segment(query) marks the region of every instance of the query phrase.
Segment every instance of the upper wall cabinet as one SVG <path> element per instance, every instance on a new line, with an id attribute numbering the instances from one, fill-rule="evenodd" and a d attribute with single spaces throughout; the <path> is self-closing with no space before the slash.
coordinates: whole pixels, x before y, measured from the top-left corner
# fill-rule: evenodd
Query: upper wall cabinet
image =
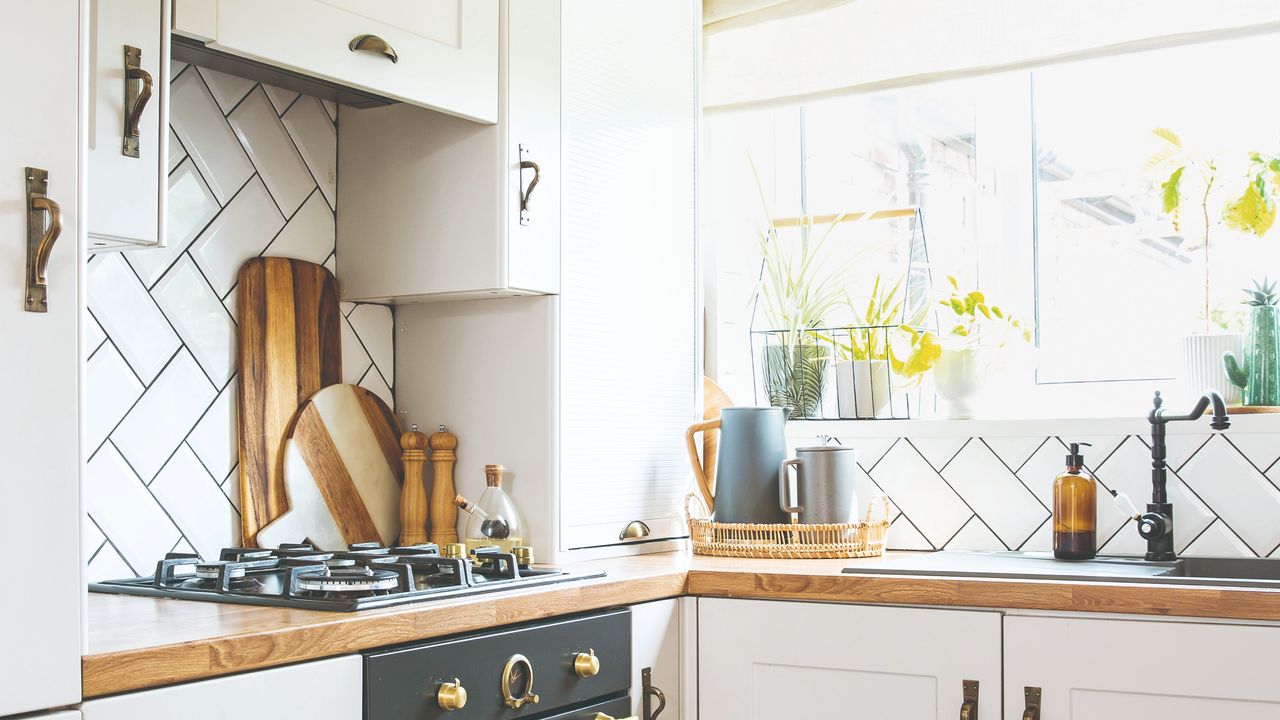
<path id="1" fill-rule="evenodd" d="M 210 47 L 393 99 L 485 123 L 496 123 L 498 112 L 498 0 L 215 0 L 183 0 L 178 6 L 176 18 L 178 31 L 205 41 Z M 216 4 L 216 14 L 207 6 Z"/>
<path id="2" fill-rule="evenodd" d="M 163 246 L 165 197 L 167 191 L 169 12 L 169 0 L 94 0 L 90 5 L 88 176 L 88 242 L 91 250 Z"/>
<path id="3" fill-rule="evenodd" d="M 345 300 L 400 302 L 557 293 L 560 285 L 561 23 L 560 0 L 519 0 L 501 3 L 497 125 L 486 127 L 405 104 L 363 109 L 341 108 L 338 160 L 342 175 L 337 214 L 339 280 Z"/>

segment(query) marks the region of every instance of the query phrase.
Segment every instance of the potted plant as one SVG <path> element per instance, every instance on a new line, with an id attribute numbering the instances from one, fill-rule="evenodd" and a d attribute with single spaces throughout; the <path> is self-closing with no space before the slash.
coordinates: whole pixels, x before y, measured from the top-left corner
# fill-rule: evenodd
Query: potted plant
<path id="1" fill-rule="evenodd" d="M 1254 281 L 1254 290 L 1245 290 L 1247 298 L 1245 303 L 1251 307 L 1248 337 L 1242 362 L 1231 352 L 1226 353 L 1223 358 L 1226 373 L 1232 384 L 1242 389 L 1244 405 L 1253 406 L 1280 406 L 1280 316 L 1277 311 L 1276 284 L 1265 279 L 1260 283 Z"/>
<path id="2" fill-rule="evenodd" d="M 899 331 L 897 324 L 902 321 L 904 302 L 898 295 L 902 285 L 901 279 L 885 292 L 882 288 L 882 277 L 876 275 L 865 311 L 849 296 L 845 296 L 845 303 L 857 324 L 846 328 L 843 335 L 837 335 L 830 339 L 837 352 L 835 371 L 838 413 L 841 418 L 865 419 L 882 417 L 885 409 L 890 403 L 893 391 L 893 368 L 890 357 L 891 335 Z M 908 320 L 906 326 L 918 325 L 923 319 L 923 310 L 918 317 Z"/>
<path id="3" fill-rule="evenodd" d="M 906 325 L 900 327 L 901 345 L 905 345 L 905 352 L 891 349 L 890 353 L 895 373 L 907 378 L 920 378 L 932 370 L 936 391 L 947 402 L 949 418 L 971 418 L 973 411 L 971 402 L 981 387 L 992 360 L 990 353 L 1005 348 L 1011 339 L 1029 343 L 1031 331 L 1020 321 L 997 306 L 989 303 L 983 293 L 977 290 L 963 292 L 954 276 L 947 276 L 952 293 L 938 302 L 947 314 L 940 322 L 944 330 L 937 337 L 930 331 L 921 331 Z"/>
<path id="4" fill-rule="evenodd" d="M 1190 249 L 1200 249 L 1204 268 L 1203 331 L 1183 338 L 1184 379 L 1192 392 L 1199 393 L 1206 388 L 1220 389 L 1228 402 L 1239 402 L 1239 388 L 1227 378 L 1221 359 L 1227 353 L 1239 354 L 1242 350 L 1241 334 L 1222 332 L 1226 324 L 1216 322 L 1211 290 L 1211 232 L 1219 219 L 1230 229 L 1261 237 L 1271 229 L 1276 217 L 1275 193 L 1280 181 L 1280 159 L 1256 152 L 1250 153 L 1244 188 L 1236 195 L 1227 199 L 1219 212 L 1218 191 L 1226 189 L 1217 158 L 1188 148 L 1177 134 L 1166 128 L 1158 128 L 1152 131 L 1163 147 L 1148 159 L 1146 168 L 1160 172 L 1160 201 L 1162 210 L 1170 215 L 1176 230 L 1183 231 L 1182 213 L 1188 205 L 1195 207 L 1198 235 L 1189 233 Z"/>
<path id="5" fill-rule="evenodd" d="M 839 282 L 841 270 L 831 268 L 818 261 L 820 251 L 841 218 L 835 218 L 816 242 L 812 242 L 806 229 L 795 252 L 787 252 L 779 241 L 777 230 L 772 224 L 759 235 L 760 250 L 763 256 L 763 266 L 757 297 L 769 327 L 762 352 L 765 391 L 771 406 L 791 408 L 791 418 L 809 418 L 819 416 L 830 360 L 829 346 L 813 331 L 822 326 L 824 319 L 840 305 L 844 292 Z"/>

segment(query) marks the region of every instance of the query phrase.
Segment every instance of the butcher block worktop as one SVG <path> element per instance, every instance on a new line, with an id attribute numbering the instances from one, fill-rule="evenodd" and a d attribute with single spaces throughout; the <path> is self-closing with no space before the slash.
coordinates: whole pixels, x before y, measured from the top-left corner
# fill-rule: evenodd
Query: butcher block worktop
<path id="1" fill-rule="evenodd" d="M 354 613 L 339 613 L 94 593 L 88 597 L 89 646 L 83 661 L 83 693 L 86 698 L 193 680 L 589 610 L 686 595 L 1080 612 L 1095 612 L 1251 620 L 1280 621 L 1280 591 L 1177 585 L 842 574 L 842 568 L 859 565 L 891 565 L 910 554 L 890 553 L 883 558 L 860 560 L 759 560 L 695 557 L 682 553 L 663 553 L 582 563 L 577 566 L 605 569 L 607 577 L 535 588 Z"/>

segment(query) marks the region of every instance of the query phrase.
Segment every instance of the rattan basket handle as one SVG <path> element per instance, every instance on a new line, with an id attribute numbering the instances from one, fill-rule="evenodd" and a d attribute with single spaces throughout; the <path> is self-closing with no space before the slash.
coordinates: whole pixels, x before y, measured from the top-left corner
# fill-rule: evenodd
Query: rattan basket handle
<path id="1" fill-rule="evenodd" d="M 888 496 L 884 494 L 876 494 L 868 504 L 866 520 L 869 523 L 874 522 L 873 517 L 878 506 L 881 510 L 883 516 L 879 522 L 888 522 L 890 518 L 891 508 L 890 500 Z"/>
<path id="2" fill-rule="evenodd" d="M 705 470 L 703 463 L 699 458 L 697 446 L 693 437 L 698 433 L 721 428 L 721 419 L 718 417 L 711 420 L 695 423 L 688 428 L 686 432 L 687 449 L 693 471 L 701 494 L 709 513 L 714 512 L 714 494 L 712 484 L 715 478 L 709 478 Z"/>

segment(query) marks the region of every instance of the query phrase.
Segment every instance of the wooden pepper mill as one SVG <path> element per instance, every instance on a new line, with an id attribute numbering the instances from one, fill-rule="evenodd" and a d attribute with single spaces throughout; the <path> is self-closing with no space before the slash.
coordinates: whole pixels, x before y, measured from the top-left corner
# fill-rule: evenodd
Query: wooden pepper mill
<path id="1" fill-rule="evenodd" d="M 439 425 L 437 431 L 430 436 L 429 440 L 434 476 L 430 498 L 430 541 L 443 547 L 459 541 L 457 530 L 458 508 L 453 504 L 456 493 L 453 473 L 453 469 L 456 458 L 457 438 L 446 430 L 445 425 Z"/>
<path id="2" fill-rule="evenodd" d="M 413 425 L 409 431 L 403 433 L 400 440 L 404 473 L 400 506 L 401 533 L 400 538 L 400 545 L 409 545 L 425 543 L 428 539 L 427 527 L 428 511 L 427 495 L 423 477 L 426 458 L 425 448 L 428 442 L 427 435 L 417 431 L 417 425 Z"/>

